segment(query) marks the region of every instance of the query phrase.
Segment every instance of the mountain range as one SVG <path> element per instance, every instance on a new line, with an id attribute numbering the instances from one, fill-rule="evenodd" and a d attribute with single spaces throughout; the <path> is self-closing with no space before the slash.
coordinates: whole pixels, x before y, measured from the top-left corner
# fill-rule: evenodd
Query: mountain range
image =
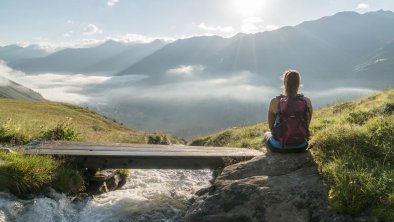
<path id="1" fill-rule="evenodd" d="M 229 38 L 217 36 L 198 36 L 177 40 L 169 43 L 158 40 L 148 43 L 122 43 L 110 40 L 94 47 L 84 48 L 69 48 L 50 53 L 32 46 L 24 48 L 13 45 L 0 48 L 0 60 L 4 60 L 8 66 L 24 72 L 28 75 L 44 73 L 66 74 L 71 76 L 77 74 L 110 76 L 110 79 L 96 85 L 82 88 L 73 92 L 89 94 L 89 98 L 95 97 L 85 104 L 126 124 L 144 130 L 165 130 L 184 136 L 203 134 L 235 125 L 249 124 L 265 120 L 266 102 L 272 96 L 280 92 L 281 81 L 279 77 L 284 70 L 291 68 L 300 71 L 305 90 L 317 106 L 323 106 L 327 104 L 364 95 L 374 90 L 390 88 L 394 86 L 394 12 L 381 10 L 362 14 L 354 12 L 342 12 L 311 21 L 307 21 L 295 26 L 287 26 L 275 30 L 252 34 L 241 33 Z M 134 75 L 139 75 L 141 80 L 134 80 Z"/>
<path id="2" fill-rule="evenodd" d="M 379 82 L 381 87 L 388 87 L 387 83 L 393 84 L 394 78 L 390 71 L 390 62 L 394 56 L 391 43 L 394 39 L 394 13 L 390 11 L 378 11 L 369 13 L 361 14 L 354 12 L 342 12 L 332 16 L 324 17 L 318 20 L 305 22 L 293 27 L 285 27 L 274 31 L 245 35 L 238 35 L 228 39 L 215 36 L 209 37 L 199 37 L 173 42 L 117 74 L 144 73 L 152 75 L 160 75 L 169 69 L 183 65 L 202 65 L 207 72 L 219 74 L 224 76 L 231 72 L 247 70 L 255 74 L 258 83 L 274 80 L 285 68 L 296 68 L 302 73 L 305 85 L 311 83 L 320 87 L 315 79 L 324 80 L 323 85 L 330 81 L 338 78 L 352 82 L 355 79 L 368 81 L 371 77 Z M 385 61 L 371 66 L 375 57 Z M 362 73 L 358 68 L 363 64 L 369 64 Z"/>
<path id="3" fill-rule="evenodd" d="M 125 68 L 142 58 L 159 49 L 165 44 L 159 40 L 146 44 L 125 44 L 113 41 L 114 40 L 109 40 L 100 45 L 88 48 L 67 48 L 42 57 L 33 56 L 29 58 L 23 58 L 9 59 L 8 65 L 13 68 L 28 73 L 43 73 L 47 72 L 58 73 L 76 73 L 95 74 L 116 72 L 120 69 Z M 0 59 L 10 56 L 0 50 Z"/>
<path id="4" fill-rule="evenodd" d="M 317 77 L 321 80 L 329 81 L 340 78 L 348 84 L 352 85 L 354 80 L 368 82 L 371 77 L 377 81 L 371 85 L 377 87 L 386 87 L 394 81 L 394 77 L 390 73 L 390 63 L 394 56 L 393 52 L 394 28 L 394 12 L 381 10 L 362 14 L 354 12 L 342 12 L 316 20 L 304 22 L 296 26 L 289 26 L 272 31 L 253 34 L 238 34 L 230 38 L 225 38 L 217 36 L 204 36 L 181 39 L 168 44 L 158 40 L 145 44 L 124 44 L 110 40 L 100 45 L 89 48 L 66 49 L 49 54 L 29 48 L 23 50 L 16 46 L 8 46 L 0 48 L 0 59 L 5 60 L 10 67 L 29 73 L 41 73 L 45 72 L 62 73 L 74 73 L 116 75 L 143 74 L 151 76 L 148 83 L 160 83 L 170 81 L 176 81 L 179 76 L 173 76 L 165 75 L 169 70 L 184 66 L 200 66 L 205 72 L 204 79 L 216 76 L 226 77 L 231 73 L 245 70 L 254 74 L 254 80 L 256 84 L 275 81 L 280 73 L 287 68 L 296 68 L 303 74 L 305 84 L 311 83 L 320 87 L 315 81 Z"/>

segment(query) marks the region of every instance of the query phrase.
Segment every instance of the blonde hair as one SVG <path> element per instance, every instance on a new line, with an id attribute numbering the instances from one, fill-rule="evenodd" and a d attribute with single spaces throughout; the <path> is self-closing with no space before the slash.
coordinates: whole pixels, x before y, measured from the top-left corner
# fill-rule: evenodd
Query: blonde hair
<path id="1" fill-rule="evenodd" d="M 284 72 L 281 78 L 283 81 L 283 94 L 286 96 L 296 96 L 298 92 L 300 85 L 301 81 L 301 77 L 298 71 L 294 70 L 288 70 Z"/>

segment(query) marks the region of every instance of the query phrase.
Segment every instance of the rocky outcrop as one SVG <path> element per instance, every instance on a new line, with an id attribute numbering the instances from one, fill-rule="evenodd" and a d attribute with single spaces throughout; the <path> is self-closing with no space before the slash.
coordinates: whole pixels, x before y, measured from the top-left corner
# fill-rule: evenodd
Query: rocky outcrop
<path id="1" fill-rule="evenodd" d="M 88 177 L 88 181 L 87 192 L 90 194 L 96 194 L 94 195 L 110 192 L 108 191 L 113 191 L 117 189 L 122 187 L 126 182 L 126 176 L 119 171 L 121 170 L 115 169 L 108 169 L 104 170 L 100 170 L 95 172 L 93 176 Z"/>
<path id="2" fill-rule="evenodd" d="M 210 188 L 202 190 L 197 193 L 198 197 L 194 199 L 185 216 L 185 221 L 258 221 L 273 221 L 277 222 L 286 221 L 298 222 L 311 221 L 377 221 L 372 217 L 366 216 L 357 218 L 353 218 L 338 214 L 329 206 L 327 196 L 328 189 L 313 162 L 311 153 L 307 152 L 295 154 L 281 154 L 266 152 L 262 157 L 256 157 L 252 160 L 228 166 L 223 171 L 217 178 Z"/>

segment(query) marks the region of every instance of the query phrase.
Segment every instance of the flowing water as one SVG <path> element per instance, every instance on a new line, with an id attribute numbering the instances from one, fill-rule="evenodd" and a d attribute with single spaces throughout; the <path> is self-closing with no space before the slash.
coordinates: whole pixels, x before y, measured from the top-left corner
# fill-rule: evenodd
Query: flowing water
<path id="1" fill-rule="evenodd" d="M 57 221 L 61 222 L 114 221 L 182 221 L 189 199 L 193 197 L 194 193 L 200 189 L 210 185 L 209 181 L 212 177 L 211 171 L 207 170 L 132 170 L 126 184 L 119 190 L 79 200 L 75 200 L 62 194 L 52 191 L 45 195 L 37 196 L 32 199 L 26 200 L 19 199 L 8 193 L 4 192 L 0 192 L 0 222 L 7 221 L 21 221 L 42 222 Z"/>

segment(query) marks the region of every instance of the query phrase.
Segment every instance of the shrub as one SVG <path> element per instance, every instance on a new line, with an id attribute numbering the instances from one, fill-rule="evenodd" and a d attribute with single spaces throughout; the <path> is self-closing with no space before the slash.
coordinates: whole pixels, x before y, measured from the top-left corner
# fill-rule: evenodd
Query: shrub
<path id="1" fill-rule="evenodd" d="M 78 133 L 75 129 L 70 126 L 73 125 L 69 122 L 59 122 L 56 126 L 47 130 L 42 132 L 42 137 L 40 138 L 47 140 L 59 140 L 74 141 L 78 141 L 82 140 L 80 133 Z"/>
<path id="2" fill-rule="evenodd" d="M 31 141 L 32 137 L 25 132 L 21 126 L 14 123 L 13 123 L 12 119 L 8 119 L 6 123 L 1 126 L 0 127 L 0 141 L 3 142 L 10 143 L 13 145 L 22 145 L 27 143 Z"/>
<path id="3" fill-rule="evenodd" d="M 151 136 L 148 136 L 148 140 L 147 143 L 150 144 L 154 144 L 169 145 L 171 144 L 170 140 L 164 135 L 155 135 Z"/>

